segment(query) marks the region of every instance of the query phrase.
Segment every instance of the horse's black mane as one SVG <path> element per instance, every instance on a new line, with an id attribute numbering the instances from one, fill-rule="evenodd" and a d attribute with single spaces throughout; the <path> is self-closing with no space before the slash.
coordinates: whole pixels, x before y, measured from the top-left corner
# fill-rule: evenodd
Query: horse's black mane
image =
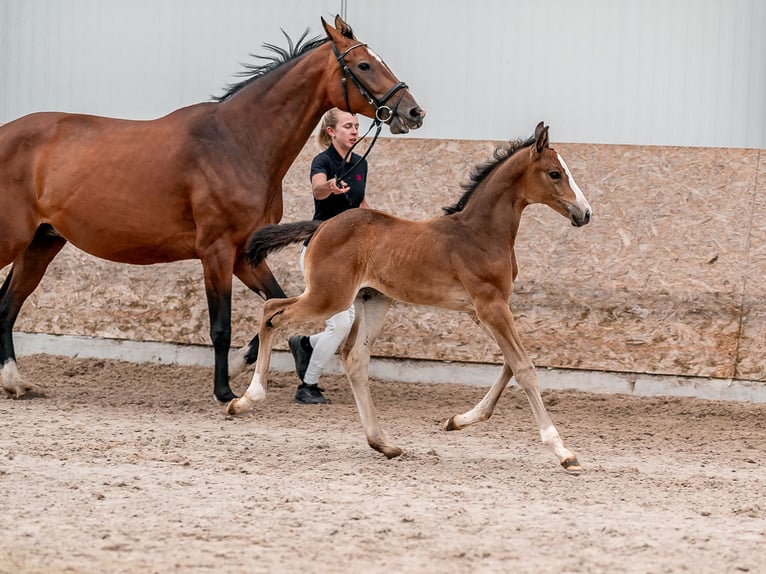
<path id="1" fill-rule="evenodd" d="M 252 82 L 285 63 L 329 41 L 327 37 L 316 37 L 306 40 L 309 31 L 307 28 L 295 44 L 283 29 L 281 30 L 288 43 L 287 49 L 268 43 L 263 44 L 263 48 L 271 51 L 276 55 L 263 56 L 250 54 L 251 57 L 267 61 L 263 64 L 244 64 L 246 70 L 235 74 L 239 76 L 248 76 L 244 80 L 227 86 L 224 94 L 220 96 L 214 96 L 213 100 L 219 102 L 225 101 Z"/>
<path id="2" fill-rule="evenodd" d="M 498 147 L 493 154 L 493 159 L 474 167 L 470 174 L 470 182 L 461 185 L 465 192 L 456 204 L 442 209 L 448 215 L 462 211 L 465 207 L 470 198 L 477 188 L 498 165 L 510 157 L 519 150 L 531 146 L 535 141 L 535 136 L 532 136 L 526 140 L 518 139 L 511 141 L 506 147 Z"/>

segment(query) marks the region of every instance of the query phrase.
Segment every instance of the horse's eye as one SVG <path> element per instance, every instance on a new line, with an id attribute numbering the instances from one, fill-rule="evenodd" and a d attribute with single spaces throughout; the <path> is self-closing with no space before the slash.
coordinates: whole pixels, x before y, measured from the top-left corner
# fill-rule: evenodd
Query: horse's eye
<path id="1" fill-rule="evenodd" d="M 359 69 L 363 71 L 367 71 L 371 68 L 370 64 L 366 62 L 363 62 L 358 65 Z"/>
<path id="2" fill-rule="evenodd" d="M 549 174 L 550 178 L 554 180 L 558 180 L 561 179 L 561 174 L 559 171 L 553 170 L 554 171 L 550 171 Z"/>

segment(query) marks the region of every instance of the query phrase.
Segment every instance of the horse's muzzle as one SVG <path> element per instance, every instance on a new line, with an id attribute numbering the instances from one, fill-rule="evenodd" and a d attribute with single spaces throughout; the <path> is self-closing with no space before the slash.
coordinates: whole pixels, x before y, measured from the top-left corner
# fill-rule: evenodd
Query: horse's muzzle
<path id="1" fill-rule="evenodd" d="M 392 116 L 388 122 L 389 127 L 392 134 L 402 134 L 421 127 L 426 113 L 423 109 L 418 106 L 414 106 L 403 113 L 401 110 L 397 110 Z"/>

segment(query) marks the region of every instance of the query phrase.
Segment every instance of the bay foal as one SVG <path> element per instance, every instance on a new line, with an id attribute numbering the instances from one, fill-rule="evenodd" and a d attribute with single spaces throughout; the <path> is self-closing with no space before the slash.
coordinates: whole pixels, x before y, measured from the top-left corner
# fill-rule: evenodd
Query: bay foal
<path id="1" fill-rule="evenodd" d="M 351 305 L 356 297 L 357 321 L 341 352 L 341 360 L 350 383 L 369 445 L 389 458 L 401 455 L 401 448 L 392 444 L 380 426 L 369 389 L 368 370 L 371 349 L 392 299 L 418 304 L 468 312 L 498 344 L 505 359 L 499 376 L 480 403 L 466 413 L 453 416 L 445 423 L 446 430 L 457 430 L 490 417 L 502 392 L 513 375 L 526 394 L 544 443 L 568 472 L 582 470 L 576 456 L 564 444 L 541 399 L 535 368 L 522 345 L 508 304 L 518 267 L 513 248 L 524 208 L 533 203 L 546 204 L 578 227 L 589 223 L 592 211 L 561 156 L 549 146 L 548 128 L 540 122 L 533 137 L 496 152 L 494 160 L 476 169 L 460 200 L 443 216 L 423 221 L 410 221 L 379 211 L 362 209 L 349 211 L 321 224 L 310 222 L 266 226 L 253 235 L 247 247 L 251 262 L 256 265 L 272 250 L 311 237 L 305 256 L 305 291 L 298 297 L 266 301 L 260 327 L 261 349 L 252 381 L 244 395 L 228 404 L 228 414 L 243 413 L 265 398 L 270 357 L 276 334 L 305 321 L 322 320 Z"/>

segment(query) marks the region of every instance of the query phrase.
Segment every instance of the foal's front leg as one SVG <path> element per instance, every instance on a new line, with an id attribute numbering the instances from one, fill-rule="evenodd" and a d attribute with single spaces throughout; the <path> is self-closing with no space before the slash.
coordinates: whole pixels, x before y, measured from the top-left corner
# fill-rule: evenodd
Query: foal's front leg
<path id="1" fill-rule="evenodd" d="M 565 447 L 561 438 L 542 401 L 535 368 L 522 346 L 510 308 L 504 302 L 492 300 L 483 304 L 476 303 L 477 316 L 487 327 L 501 348 L 507 365 L 526 395 L 537 423 L 543 444 L 557 456 L 562 467 L 569 472 L 580 472 L 582 468 L 575 454 Z M 480 409 L 481 404 L 485 402 L 493 407 L 496 402 L 503 387 L 499 385 L 506 375 L 506 366 L 504 365 L 502 373 L 487 395 L 476 409 Z"/>
<path id="2" fill-rule="evenodd" d="M 500 374 L 487 393 L 479 403 L 471 410 L 463 414 L 450 417 L 444 424 L 444 429 L 448 431 L 459 430 L 475 423 L 487 420 L 491 417 L 502 393 L 510 380 L 513 374 L 509 365 L 506 361 L 503 366 Z M 468 314 L 474 322 L 490 337 L 494 338 L 492 334 L 488 329 L 478 318 L 474 311 Z"/>
<path id="3" fill-rule="evenodd" d="M 504 363 L 500 374 L 487 393 L 475 407 L 466 413 L 452 416 L 444 423 L 444 429 L 448 431 L 459 430 L 475 423 L 487 420 L 490 418 L 501 395 L 511 378 L 513 374 L 508 364 Z"/>

